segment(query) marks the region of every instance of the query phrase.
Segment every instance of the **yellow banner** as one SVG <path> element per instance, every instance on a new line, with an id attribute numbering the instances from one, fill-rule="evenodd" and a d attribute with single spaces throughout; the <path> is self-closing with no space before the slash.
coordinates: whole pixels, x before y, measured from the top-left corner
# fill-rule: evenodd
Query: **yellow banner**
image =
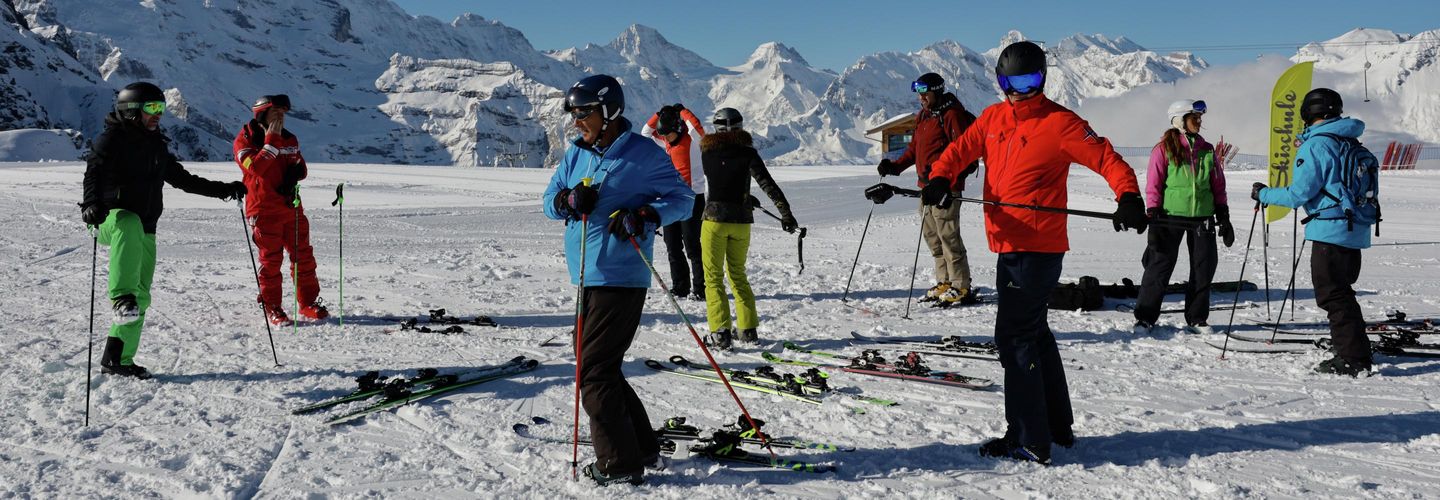
<path id="1" fill-rule="evenodd" d="M 1314 62 L 1303 62 L 1294 65 L 1282 74 L 1274 86 L 1270 108 L 1271 120 L 1269 174 L 1269 187 L 1283 187 L 1291 184 L 1294 155 L 1297 146 L 1295 137 L 1304 129 L 1304 124 L 1300 117 L 1299 106 L 1304 95 L 1311 87 Z M 1289 214 L 1290 209 L 1286 207 L 1267 206 L 1266 223 L 1277 221 Z"/>

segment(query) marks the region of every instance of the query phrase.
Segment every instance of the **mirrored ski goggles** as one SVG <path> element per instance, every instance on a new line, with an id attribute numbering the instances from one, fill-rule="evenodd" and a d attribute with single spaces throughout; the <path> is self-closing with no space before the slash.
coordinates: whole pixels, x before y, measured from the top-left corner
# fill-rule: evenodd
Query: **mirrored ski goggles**
<path id="1" fill-rule="evenodd" d="M 574 120 L 584 120 L 599 110 L 599 106 L 585 106 L 581 107 L 569 108 L 567 111 Z"/>
<path id="2" fill-rule="evenodd" d="M 162 115 L 165 110 L 165 101 L 149 101 L 151 102 L 137 103 L 127 103 L 124 105 L 124 109 L 133 109 L 140 108 L 145 114 L 154 115 Z"/>
<path id="3" fill-rule="evenodd" d="M 915 93 L 937 92 L 941 92 L 945 89 L 943 85 L 930 86 L 921 82 L 917 81 L 912 83 L 912 91 Z"/>
<path id="4" fill-rule="evenodd" d="M 1191 113 L 1205 114 L 1207 111 L 1207 106 L 1204 100 L 1197 100 L 1193 102 L 1192 107 Z"/>
<path id="5" fill-rule="evenodd" d="M 1035 72 L 1033 73 L 1009 76 L 997 74 L 997 81 L 1002 90 L 1008 94 L 1026 94 L 1039 89 L 1043 86 L 1045 75 L 1041 72 Z"/>

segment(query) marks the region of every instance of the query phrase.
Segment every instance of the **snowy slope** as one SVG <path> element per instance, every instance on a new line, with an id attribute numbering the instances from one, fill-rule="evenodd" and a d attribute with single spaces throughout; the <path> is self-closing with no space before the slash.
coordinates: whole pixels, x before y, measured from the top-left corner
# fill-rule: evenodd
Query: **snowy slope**
<path id="1" fill-rule="evenodd" d="M 0 247 L 0 278 L 11 284 L 0 312 L 7 362 L 0 367 L 0 497 L 162 497 L 811 498 L 1098 497 L 1421 498 L 1433 496 L 1440 471 L 1440 362 L 1379 356 L 1376 377 L 1354 380 L 1309 373 L 1322 352 L 1287 355 L 1232 354 L 1225 362 L 1198 338 L 1177 332 L 1177 317 L 1165 316 L 1158 334 L 1138 339 L 1128 332 L 1131 316 L 1116 311 L 1050 313 L 1070 378 L 1079 444 L 1057 451 L 1051 468 L 978 458 L 974 445 L 1003 432 L 1002 395 L 833 374 L 831 383 L 902 401 L 858 416 L 838 399 L 816 407 L 750 393 L 741 396 L 772 433 L 856 445 L 858 452 L 779 452 L 840 467 L 838 473 L 817 475 L 717 466 L 700 459 L 678 459 L 643 488 L 597 488 L 568 480 L 570 448 L 517 438 L 509 426 L 539 415 L 557 422 L 536 432 L 568 438 L 573 368 L 567 346 L 539 346 L 542 340 L 567 334 L 574 306 L 561 250 L 561 225 L 540 215 L 538 199 L 549 171 L 317 163 L 305 184 L 324 297 L 337 303 L 338 212 L 325 204 L 335 183 L 346 181 L 344 321 L 274 331 L 282 367 L 272 367 L 236 206 L 170 189 L 160 226 L 155 298 L 138 359 L 161 376 L 150 382 L 95 378 L 91 426 L 81 428 L 91 244 L 75 211 L 81 164 L 0 164 L 0 209 L 11 216 Z M 880 316 L 859 314 L 838 302 L 869 208 L 858 191 L 875 181 L 864 168 L 777 168 L 776 175 L 808 231 L 805 274 L 797 273 L 794 239 L 763 218 L 756 224 L 749 266 L 767 342 L 788 340 L 855 354 L 847 332 L 900 336 L 962 335 L 980 341 L 991 335 L 994 305 L 944 311 L 919 308 L 902 320 L 917 229 L 912 200 L 897 198 L 875 210 L 850 297 Z M 1368 317 L 1399 307 L 1415 313 L 1440 314 L 1439 230 L 1432 222 L 1440 176 L 1433 172 L 1387 173 L 1385 234 L 1366 255 L 1358 300 Z M 365 370 L 457 369 L 523 355 L 545 362 L 538 371 L 331 429 L 312 416 L 289 416 L 290 408 L 345 392 Z M 719 387 L 652 373 L 641 358 L 703 357 L 667 301 L 653 289 L 625 370 L 656 421 L 678 415 L 707 428 L 735 420 L 737 411 Z M 1138 277 L 1143 236 L 1113 233 L 1107 222 L 1072 217 L 1065 276 L 1094 275 L 1107 282 Z M 506 329 L 469 328 L 462 336 L 396 332 L 387 317 L 419 314 L 441 306 L 456 315 L 493 314 Z M 994 291 L 994 256 L 985 247 L 978 210 L 965 206 L 961 224 L 980 291 Z M 1113 196 L 1095 174 L 1076 168 L 1071 180 L 1073 208 L 1111 211 Z M 1275 306 L 1289 271 L 1289 224 L 1276 224 L 1267 261 Z M 1000 367 L 988 362 L 931 358 L 932 367 L 999 379 Z M 1221 249 L 1217 280 L 1238 277 L 1245 234 L 1235 248 Z M 1308 272 L 1299 276 L 1298 320 L 1323 319 L 1314 305 Z M 217 180 L 239 178 L 233 163 L 189 164 L 192 171 Z M 755 367 L 757 350 L 719 357 L 726 366 Z M 1260 172 L 1231 173 L 1232 196 L 1238 198 Z M 1257 239 L 1245 277 L 1265 283 Z M 1258 308 L 1239 313 L 1243 332 L 1262 333 L 1244 320 L 1266 314 Z M 690 319 L 703 318 L 703 304 L 685 301 Z M 1248 230 L 1247 214 L 1238 211 L 1238 231 Z M 1240 298 L 1263 303 L 1266 293 L 1252 292 Z"/>

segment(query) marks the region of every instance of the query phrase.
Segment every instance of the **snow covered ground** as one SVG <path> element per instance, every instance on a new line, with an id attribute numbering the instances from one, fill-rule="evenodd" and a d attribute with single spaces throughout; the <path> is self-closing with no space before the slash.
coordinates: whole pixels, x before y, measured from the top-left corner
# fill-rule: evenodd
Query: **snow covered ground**
<path id="1" fill-rule="evenodd" d="M 838 399 L 818 407 L 744 391 L 741 396 L 773 434 L 855 445 L 858 452 L 780 452 L 840 468 L 836 474 L 814 474 L 720 466 L 702 459 L 676 460 L 645 487 L 604 489 L 568 481 L 570 449 L 517 437 L 510 425 L 541 415 L 557 423 L 537 431 L 568 438 L 574 368 L 563 340 L 572 321 L 574 291 L 565 279 L 560 225 L 541 216 L 538 197 L 550 171 L 366 165 L 313 165 L 305 185 L 324 297 L 337 303 L 338 212 L 328 205 L 336 182 L 346 181 L 344 320 L 274 331 L 282 367 L 272 367 L 237 206 L 167 189 L 152 307 L 137 361 L 159 374 L 152 382 L 95 377 L 91 425 L 82 428 L 90 251 L 77 209 L 83 166 L 75 163 L 0 163 L 0 210 L 9 215 L 0 242 L 5 361 L 0 369 L 0 497 L 71 498 L 104 496 L 502 498 L 583 497 L 1004 497 L 1193 497 L 1368 498 L 1433 497 L 1440 488 L 1440 362 L 1378 356 L 1376 376 L 1357 380 L 1313 374 L 1323 352 L 1282 355 L 1234 354 L 1224 361 L 1202 339 L 1178 332 L 1173 315 L 1156 334 L 1138 339 L 1129 333 L 1130 314 L 1112 311 L 1049 314 L 1066 360 L 1080 440 L 1074 449 L 1056 449 L 1053 468 L 979 458 L 975 446 L 1003 432 L 1002 395 L 833 373 L 832 382 L 903 403 L 857 415 Z M 848 334 L 990 337 L 993 304 L 948 311 L 919 307 L 901 320 L 918 229 L 913 200 L 898 198 L 876 209 L 851 295 L 880 316 L 861 315 L 839 301 L 868 209 L 859 191 L 876 181 L 871 167 L 795 167 L 774 171 L 808 230 L 805 273 L 797 273 L 794 238 L 762 215 L 756 226 L 750 267 L 766 341 L 788 340 L 855 354 Z M 1385 173 L 1383 235 L 1366 255 L 1359 302 L 1372 318 L 1392 309 L 1440 315 L 1440 228 L 1433 222 L 1440 172 Z M 327 428 L 317 416 L 290 416 L 289 409 L 347 391 L 365 370 L 451 369 L 503 361 L 519 354 L 543 360 L 538 371 L 364 419 L 357 425 Z M 719 386 L 658 374 L 642 366 L 642 358 L 703 357 L 669 304 L 655 288 L 626 370 L 655 420 L 682 415 L 704 428 L 732 422 L 738 412 Z M 1065 276 L 1095 275 L 1105 282 L 1139 278 L 1143 236 L 1113 233 L 1108 222 L 1072 217 Z M 491 314 L 505 329 L 469 328 L 461 336 L 397 331 L 386 317 L 420 315 L 436 307 L 461 316 Z M 962 216 L 976 283 L 993 293 L 995 256 L 986 249 L 978 209 L 966 206 Z M 1078 168 L 1072 175 L 1071 208 L 1111 211 L 1113 199 L 1097 175 Z M 1276 306 L 1288 275 L 1290 223 L 1275 224 L 1268 268 Z M 1222 250 L 1217 280 L 1236 279 L 1251 213 L 1236 202 L 1237 247 Z M 932 357 L 931 367 L 1000 379 L 999 363 Z M 1299 320 L 1320 320 L 1306 272 L 1299 276 Z M 1232 172 L 1230 195 L 1242 201 L 1261 171 Z M 238 179 L 234 164 L 191 164 L 190 169 L 209 178 Z M 719 357 L 726 366 L 755 367 L 757 349 Z M 1259 236 L 1245 278 L 1263 284 Z M 703 304 L 682 301 L 691 320 L 703 323 Z M 928 287 L 929 257 L 924 257 L 916 288 Z M 1241 312 L 1241 319 L 1265 316 L 1259 308 Z M 1252 291 L 1241 299 L 1262 302 L 1266 294 Z"/>

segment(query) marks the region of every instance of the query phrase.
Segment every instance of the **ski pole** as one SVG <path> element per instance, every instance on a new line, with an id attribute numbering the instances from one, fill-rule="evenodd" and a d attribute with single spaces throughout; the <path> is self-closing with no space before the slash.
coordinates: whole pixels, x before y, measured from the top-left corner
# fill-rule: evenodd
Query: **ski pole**
<path id="1" fill-rule="evenodd" d="M 1245 270 L 1248 260 L 1248 256 L 1253 240 L 1256 224 L 1258 220 L 1262 205 L 1257 200 L 1252 217 L 1252 221 L 1247 238 L 1246 247 L 1242 260 L 1242 264 L 1234 295 L 1232 299 L 1232 304 L 1238 303 L 1239 292 L 1244 288 L 1238 284 L 1244 282 Z M 1236 309 L 1231 309 L 1229 321 L 1227 325 L 1225 338 L 1220 357 L 1221 361 L 1227 358 L 1225 356 L 1228 351 L 1228 342 L 1232 333 Z"/>
<path id="2" fill-rule="evenodd" d="M 585 311 L 584 304 L 584 290 L 587 254 L 588 228 L 588 214 L 581 213 L 582 230 L 580 240 L 580 265 L 576 295 L 575 341 L 574 345 L 576 361 L 573 421 L 572 430 L 572 481 L 578 481 L 578 416 L 580 404 L 580 385 L 582 365 L 583 316 Z M 594 178 L 584 177 L 581 182 L 585 187 L 589 187 Z"/>
<path id="3" fill-rule="evenodd" d="M 248 249 L 250 253 L 250 260 L 257 285 L 257 290 L 261 289 L 258 273 L 258 268 L 255 261 L 255 254 L 252 239 L 251 231 L 245 216 L 244 205 L 244 198 L 237 199 L 237 206 L 239 207 L 246 240 Z M 256 300 L 262 312 L 262 319 L 267 331 L 267 335 L 272 351 L 272 357 L 277 367 L 281 366 L 278 360 L 278 356 L 273 339 L 273 335 L 268 316 L 266 313 L 263 301 Z"/>
<path id="4" fill-rule="evenodd" d="M 95 227 L 90 225 L 89 229 L 92 235 L 92 273 L 90 301 L 89 330 L 87 337 L 87 365 L 85 410 L 84 425 L 88 427 L 90 412 L 91 388 L 92 380 L 93 342 L 95 303 L 95 295 L 98 255 L 98 237 L 95 233 Z"/>
<path id="5" fill-rule="evenodd" d="M 801 226 L 798 230 L 797 251 L 800 269 L 800 274 L 802 274 L 805 267 L 803 256 L 803 241 L 808 232 L 807 228 Z M 767 215 L 774 219 L 783 223 L 783 220 L 760 205 L 756 203 L 755 208 L 757 208 Z"/>
<path id="6" fill-rule="evenodd" d="M 1291 287 L 1293 288 L 1294 276 L 1295 269 L 1298 269 L 1299 262 L 1304 250 L 1302 241 L 1299 237 L 1299 225 L 1298 210 L 1292 210 L 1292 257 L 1294 261 L 1292 265 Z M 1292 298 L 1291 305 L 1291 320 L 1294 321 L 1294 301 Z M 1283 310 L 1283 298 L 1281 310 Z M 1279 318 L 1277 315 L 1277 324 Z"/>
<path id="7" fill-rule="evenodd" d="M 921 245 L 923 241 L 924 227 L 924 214 L 925 206 L 922 202 L 920 207 L 922 211 L 922 219 L 920 227 L 920 234 L 917 235 L 917 241 L 914 260 L 912 264 L 912 273 L 908 289 L 905 313 L 902 317 L 907 320 L 910 319 L 909 314 L 913 297 L 914 285 L 918 269 L 918 259 Z"/>
<path id="8" fill-rule="evenodd" d="M 1058 213 L 1095 218 L 1114 221 L 1116 217 L 1112 213 L 1035 205 L 1030 205 L 956 196 L 953 200 L 963 202 L 976 203 L 1054 213 Z M 1196 226 L 1198 222 L 1183 222 L 1165 218 L 1149 219 L 1148 224 L 1153 225 L 1169 226 L 1178 228 L 1189 229 Z"/>
<path id="9" fill-rule="evenodd" d="M 1269 228 L 1268 223 L 1262 228 L 1262 256 L 1264 268 L 1264 279 L 1266 292 L 1266 318 L 1272 318 L 1270 289 L 1268 257 L 1269 233 Z"/>
<path id="10" fill-rule="evenodd" d="M 298 336 L 298 319 L 300 316 L 299 285 L 298 280 L 298 265 L 295 261 L 294 257 L 293 250 L 299 247 L 299 240 L 300 226 L 299 222 L 300 194 L 300 188 L 298 182 L 294 187 L 293 192 L 294 198 L 292 202 L 292 211 L 294 214 L 294 240 L 290 257 L 292 272 L 292 283 L 295 288 L 294 298 L 295 300 L 295 308 L 294 317 L 291 322 L 292 326 L 292 333 Z"/>
<path id="11" fill-rule="evenodd" d="M 342 182 L 336 186 L 336 199 L 332 202 L 332 206 L 339 206 L 339 297 L 338 324 L 343 327 L 343 317 L 344 313 L 343 300 L 343 284 L 344 282 L 343 271 L 343 189 L 344 183 Z"/>
<path id="12" fill-rule="evenodd" d="M 1295 292 L 1295 282 L 1299 264 L 1304 252 L 1305 247 L 1302 240 L 1301 246 L 1299 247 L 1292 265 L 1292 274 L 1287 287 L 1287 291 L 1283 299 L 1274 322 L 1274 327 L 1272 331 L 1271 343 L 1273 343 L 1278 333 L 1280 326 L 1280 318 L 1284 313 L 1286 300 L 1289 300 L 1291 306 L 1292 314 L 1291 321 L 1295 320 L 1293 310 L 1296 299 L 1293 295 Z"/>
<path id="13" fill-rule="evenodd" d="M 852 266 L 846 284 L 842 298 L 842 302 L 846 302 L 848 298 L 848 292 L 849 292 L 860 254 L 870 223 L 874 210 L 874 204 L 872 204 L 866 219 L 862 233 Z"/>
<path id="14" fill-rule="evenodd" d="M 760 429 L 731 385 L 728 378 L 718 364 L 673 294 L 671 294 L 663 279 L 651 262 L 645 255 L 634 236 L 632 235 L 628 239 L 639 256 L 653 276 L 670 302 L 685 324 L 719 378 L 741 410 L 746 420 L 753 429 Z M 762 433 L 757 432 L 757 436 L 761 439 L 762 445 L 766 448 L 773 460 L 776 456 L 769 443 L 769 439 Z M 611 214 L 612 219 L 620 211 Z"/>

